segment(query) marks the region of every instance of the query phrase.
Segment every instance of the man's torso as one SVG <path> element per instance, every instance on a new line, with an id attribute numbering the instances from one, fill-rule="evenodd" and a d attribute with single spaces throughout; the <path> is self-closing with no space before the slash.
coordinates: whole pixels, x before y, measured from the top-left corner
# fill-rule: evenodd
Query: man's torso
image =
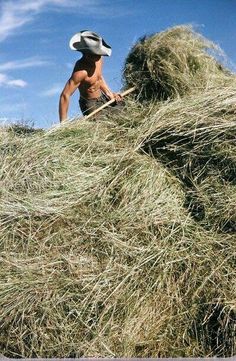
<path id="1" fill-rule="evenodd" d="M 100 84 L 101 84 L 102 76 L 102 60 L 100 60 L 91 65 L 92 64 L 88 64 L 81 60 L 79 60 L 75 65 L 73 73 L 74 72 L 84 72 L 85 77 L 84 79 L 80 84 L 78 88 L 79 89 L 81 98 L 89 99 L 93 99 L 98 98 L 101 96 Z"/>

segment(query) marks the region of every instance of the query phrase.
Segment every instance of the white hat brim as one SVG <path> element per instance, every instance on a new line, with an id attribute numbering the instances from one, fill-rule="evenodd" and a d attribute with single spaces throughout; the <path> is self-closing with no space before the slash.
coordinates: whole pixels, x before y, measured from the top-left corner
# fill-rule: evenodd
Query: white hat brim
<path id="1" fill-rule="evenodd" d="M 76 43 L 81 41 L 81 34 L 79 33 L 75 34 L 70 40 L 69 45 L 70 49 L 75 50 L 77 50 L 74 45 Z"/>

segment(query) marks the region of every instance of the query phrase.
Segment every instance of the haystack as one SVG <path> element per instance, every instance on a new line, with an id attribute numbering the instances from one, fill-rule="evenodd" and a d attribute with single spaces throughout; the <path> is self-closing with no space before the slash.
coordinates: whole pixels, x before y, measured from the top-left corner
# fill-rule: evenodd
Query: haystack
<path id="1" fill-rule="evenodd" d="M 236 186 L 235 177 L 235 140 L 236 136 L 235 77 L 227 74 L 205 54 L 215 67 L 216 78 L 227 82 L 219 88 L 215 82 L 206 92 L 206 79 L 200 75 L 191 82 L 197 85 L 199 78 L 204 86 L 195 88 L 194 96 L 186 87 L 186 94 L 177 91 L 175 72 L 166 87 L 179 96 L 173 101 L 163 102 L 157 98 L 155 102 L 139 103 L 131 99 L 127 103 L 126 110 L 118 115 L 100 116 L 98 121 L 83 121 L 66 125 L 53 131 L 29 132 L 19 128 L 2 129 L 0 153 L 1 168 L 0 215 L 0 353 L 10 357 L 192 357 L 232 356 L 236 353 L 235 324 L 236 317 L 235 292 L 235 203 Z M 163 36 L 172 34 L 170 29 Z M 172 32 L 178 38 L 176 28 Z M 180 38 L 184 35 L 180 27 Z"/>
<path id="2" fill-rule="evenodd" d="M 186 193 L 186 201 L 194 217 L 209 229 L 216 229 L 217 231 L 236 232 L 236 211 L 235 207 L 236 181 L 236 106 L 235 79 L 232 77 L 232 85 L 219 88 L 213 88 L 209 91 L 185 97 L 162 106 L 150 117 L 150 122 L 141 125 L 140 138 L 140 148 L 166 165 L 181 181 Z"/>
<path id="3" fill-rule="evenodd" d="M 230 79 L 228 77 L 230 72 L 220 64 L 216 57 L 222 58 L 222 51 L 212 42 L 193 30 L 192 26 L 177 26 L 166 31 L 149 36 L 144 37 L 137 42 L 130 51 L 126 60 L 124 68 L 124 81 L 126 87 L 136 86 L 136 92 L 138 100 L 162 100 L 171 99 L 188 94 L 201 91 L 214 85 L 222 85 Z"/>

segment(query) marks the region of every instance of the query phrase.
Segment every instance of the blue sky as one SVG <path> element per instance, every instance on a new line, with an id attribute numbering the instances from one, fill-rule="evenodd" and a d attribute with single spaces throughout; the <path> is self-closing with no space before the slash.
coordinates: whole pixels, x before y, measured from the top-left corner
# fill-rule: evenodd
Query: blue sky
<path id="1" fill-rule="evenodd" d="M 230 60 L 232 69 L 236 63 L 236 0 L 87 0 L 0 0 L 0 124 L 18 120 L 33 122 L 36 127 L 48 127 L 58 122 L 58 101 L 60 93 L 70 75 L 76 60 L 80 57 L 80 53 L 69 50 L 68 44 L 71 37 L 81 30 L 87 29 L 100 33 L 113 50 L 112 57 L 105 57 L 104 68 L 104 76 L 113 91 L 117 91 L 122 87 L 121 77 L 123 64 L 130 48 L 143 35 L 161 31 L 169 27 L 182 24 L 192 24 L 196 26 L 199 32 L 221 46 Z M 80 113 L 78 103 L 78 91 L 71 99 L 69 115 L 74 116 Z"/>

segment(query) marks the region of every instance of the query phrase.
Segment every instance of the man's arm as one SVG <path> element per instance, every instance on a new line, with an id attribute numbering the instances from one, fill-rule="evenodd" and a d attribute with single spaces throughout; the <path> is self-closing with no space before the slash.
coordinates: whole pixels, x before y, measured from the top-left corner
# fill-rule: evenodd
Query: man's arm
<path id="1" fill-rule="evenodd" d="M 113 93 L 108 86 L 105 80 L 102 75 L 100 87 L 101 90 L 109 99 L 113 99 L 117 101 L 121 101 L 122 99 L 121 95 L 118 93 Z"/>
<path id="2" fill-rule="evenodd" d="M 79 86 L 81 82 L 85 79 L 86 75 L 87 75 L 85 71 L 78 71 L 73 73 L 71 77 L 67 82 L 60 96 L 59 107 L 59 116 L 60 122 L 62 122 L 66 120 L 69 106 L 70 97 Z"/>

